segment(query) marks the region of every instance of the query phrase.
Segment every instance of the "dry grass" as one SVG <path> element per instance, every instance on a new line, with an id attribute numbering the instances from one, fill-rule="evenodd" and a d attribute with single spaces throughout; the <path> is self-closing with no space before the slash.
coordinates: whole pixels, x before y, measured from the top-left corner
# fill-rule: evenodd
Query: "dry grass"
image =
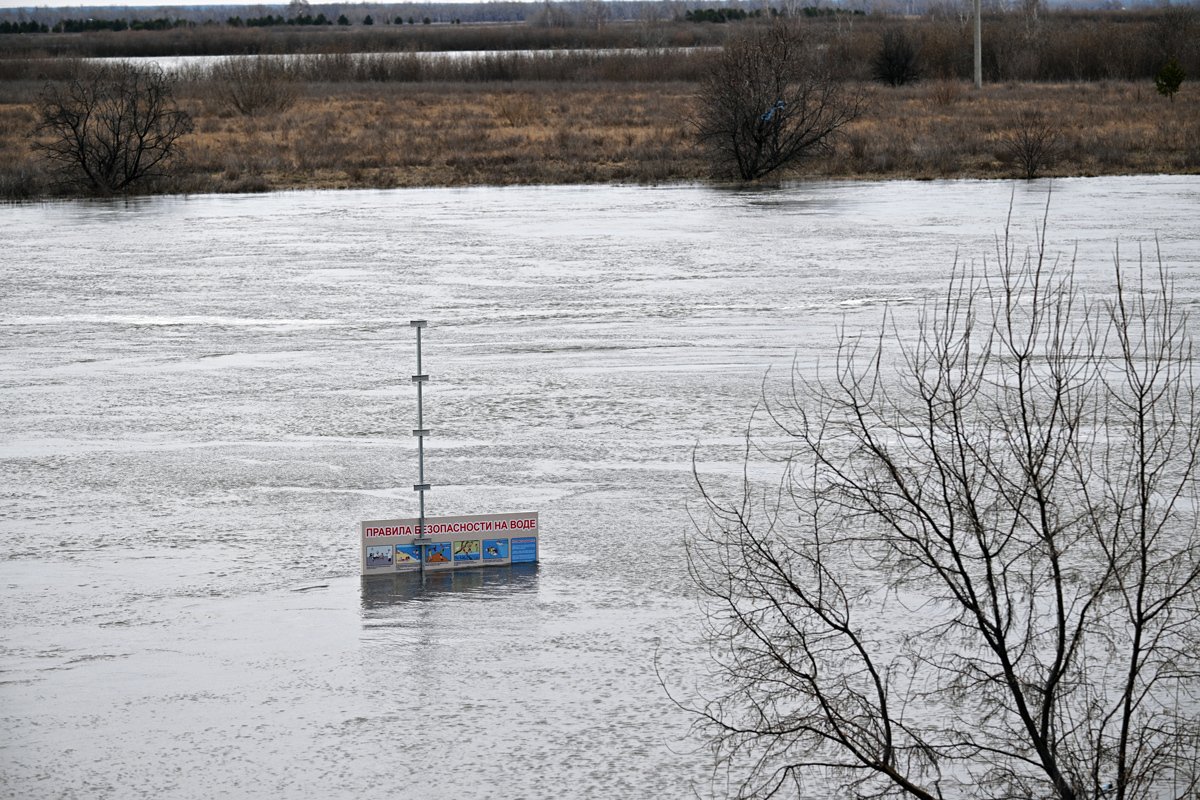
<path id="1" fill-rule="evenodd" d="M 686 132 L 680 124 L 663 125 L 650 118 L 651 96 L 634 89 L 494 92 L 471 88 L 459 90 L 397 87 L 307 98 L 282 116 L 253 118 L 231 117 L 204 122 L 189 147 L 190 169 L 227 182 L 252 178 L 255 183 L 272 187 L 395 186 L 681 180 L 695 173 L 696 164 L 685 146 Z M 671 95 L 657 87 L 652 97 L 681 105 L 685 90 Z"/>
<path id="2" fill-rule="evenodd" d="M 520 83 L 512 84 L 322 84 L 303 86 L 295 106 L 276 113 L 238 116 L 199 90 L 184 93 L 180 102 L 195 116 L 196 130 L 187 140 L 187 158 L 174 190 L 228 192 L 278 189 L 541 183 L 664 182 L 704 180 L 710 172 L 694 143 L 689 121 L 694 105 L 694 86 L 684 83 L 571 85 Z M 1019 128 L 1022 114 L 1035 108 L 1059 127 L 1059 158 L 1042 174 L 1200 173 L 1200 106 L 1187 83 L 1173 104 L 1158 96 L 1150 84 L 1122 82 L 994 85 L 982 91 L 936 82 L 896 88 L 866 87 L 868 113 L 850 127 L 832 158 L 802 164 L 796 173 L 834 177 L 1013 177 L 1021 173 L 1007 144 Z M 29 100 L 0 101 L 0 196 L 22 197 L 45 193 L 47 186 L 28 138 L 35 116 Z"/>
<path id="3" fill-rule="evenodd" d="M 1023 170 L 1014 160 L 1010 143 L 1020 135 L 1024 117 L 1035 111 L 1057 128 L 1057 160 L 1041 174 L 1058 176 L 1079 175 L 1200 172 L 1200 110 L 1194 98 L 1186 105 L 1169 103 L 1155 93 L 1152 84 L 1124 82 L 1106 82 L 1075 84 L 1011 84 L 986 86 L 980 93 L 963 84 L 960 92 L 949 91 L 944 81 L 894 89 L 868 88 L 870 112 L 851 126 L 835 159 L 810 165 L 814 172 L 827 176 L 900 177 L 1018 177 Z"/>

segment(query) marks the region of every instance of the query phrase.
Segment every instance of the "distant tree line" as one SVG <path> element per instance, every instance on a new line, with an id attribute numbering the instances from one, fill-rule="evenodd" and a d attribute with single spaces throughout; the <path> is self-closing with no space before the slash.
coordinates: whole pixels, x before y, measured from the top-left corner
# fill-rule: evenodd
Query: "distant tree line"
<path id="1" fill-rule="evenodd" d="M 687 10 L 684 15 L 683 20 L 691 22 L 700 22 L 723 23 L 760 17 L 762 13 L 761 9 L 757 9 L 749 13 L 740 8 L 724 8 L 711 8 Z"/>
<path id="2" fill-rule="evenodd" d="M 426 16 L 433 22 L 475 23 L 480 22 L 526 22 L 545 15 L 547 5 L 564 17 L 586 16 L 600 6 L 606 20 L 693 20 L 698 22 L 731 21 L 767 15 L 788 15 L 785 9 L 766 10 L 751 0 L 554 0 L 514 1 L 510 0 L 492 0 L 488 2 L 432 2 L 372 3 L 356 5 L 353 10 L 341 4 L 296 2 L 250 5 L 194 5 L 173 9 L 180 19 L 196 25 L 235 25 L 239 27 L 271 27 L 283 25 L 334 25 L 339 15 L 346 15 L 353 23 L 365 24 L 364 14 L 371 14 L 376 24 L 421 23 Z M 59 17 L 54 8 L 29 7 L 0 10 L 0 33 L 48 32 L 54 29 Z M 813 7 L 791 10 L 790 15 L 811 17 L 837 14 L 868 7 L 868 0 L 845 0 L 837 9 Z M 79 8 L 89 22 L 113 10 L 101 6 Z M 137 11 L 132 9 L 124 14 L 127 29 L 142 29 L 135 26 Z M 879 3 L 900 2 L 896 0 L 873 0 L 872 9 L 880 10 Z M 714 13 L 725 19 L 712 19 Z M 909 0 L 924 3 L 933 0 Z M 325 22 L 316 22 L 324 14 Z"/>
<path id="3" fill-rule="evenodd" d="M 178 30 L 146 31 L 138 34 L 80 33 L 54 34 L 53 51 L 62 57 L 105 58 L 304 52 L 313 53 L 643 48 L 648 47 L 717 47 L 730 36 L 767 21 L 750 19 L 729 24 L 693 23 L 682 18 L 691 3 L 639 25 L 608 24 L 609 1 L 542 3 L 543 16 L 514 25 L 471 25 L 448 6 L 431 4 L 423 8 L 446 10 L 447 14 L 383 14 L 370 6 L 374 24 L 365 24 L 365 10 L 347 11 L 341 20 L 328 5 L 304 10 L 275 7 L 264 28 L 245 25 L 268 7 L 237 7 L 244 25 L 234 28 L 223 20 L 197 24 L 181 36 Z M 1168 98 L 1181 90 L 1175 87 L 1200 74 L 1200 8 L 1175 5 L 1154 10 L 1086 13 L 1054 10 L 984 14 L 982 63 L 985 81 L 1072 81 L 1157 79 Z M 920 80 L 959 80 L 972 75 L 970 31 L 963 18 L 938 14 L 902 18 L 873 12 L 846 28 L 839 13 L 793 7 L 788 17 L 801 19 L 841 80 L 877 80 L 896 87 Z M 39 34 L 3 36 L 0 74 L 37 76 L 46 66 L 43 26 L 59 20 L 0 12 L 0 31 L 39 30 Z M 597 74 L 601 67 L 556 63 L 548 75 L 539 65 L 525 67 L 507 63 L 490 65 L 478 72 L 491 80 L 558 79 L 565 74 Z M 361 73 L 363 80 L 428 80 L 431 72 L 404 64 L 373 64 Z M 676 60 L 654 67 L 677 80 L 698 80 L 697 65 Z M 320 20 L 320 12 L 335 25 L 288 25 L 288 20 Z M 609 60 L 602 69 L 619 81 L 624 79 Z M 705 8 L 733 8 L 713 0 Z M 79 9 L 79 17 L 95 16 L 92 9 Z M 464 73 L 456 80 L 476 80 Z"/>
<path id="4" fill-rule="evenodd" d="M 195 20 L 162 18 L 142 19 L 107 19 L 90 17 L 81 19 L 61 19 L 52 24 L 32 20 L 0 21 L 0 33 L 78 33 L 94 31 L 165 30 L 197 24 Z M 772 18 L 794 16 L 810 18 L 847 14 L 862 15 L 863 11 L 810 6 L 791 10 L 772 7 L 767 10 L 761 8 L 747 9 L 735 3 L 715 7 L 686 9 L 682 15 L 674 15 L 677 20 L 701 23 L 723 23 L 762 18 L 768 15 Z M 354 24 L 344 13 L 335 18 L 322 12 L 314 13 L 305 12 L 289 15 L 268 13 L 256 16 L 231 15 L 222 20 L 226 25 L 239 28 L 264 28 L 282 26 L 325 26 Z M 463 18 L 455 15 L 452 19 L 440 14 L 435 16 L 425 13 L 420 15 L 380 14 L 385 24 L 429 24 L 435 19 L 461 24 Z M 558 3 L 566 19 L 569 7 L 579 3 Z M 359 24 L 374 25 L 375 18 L 368 13 Z M 606 7 L 607 14 L 612 18 L 612 11 Z M 216 20 L 206 20 L 209 25 Z"/>
<path id="5" fill-rule="evenodd" d="M 152 19 L 89 19 L 63 19 L 51 25 L 30 20 L 13 22 L 0 20 L 0 34 L 47 33 L 79 33 L 97 31 L 158 31 L 193 26 L 197 23 L 181 19 L 156 18 Z M 281 26 L 330 26 L 336 23 L 323 13 L 288 16 L 268 14 L 254 17 L 231 16 L 224 21 L 228 26 L 240 28 L 263 28 Z M 418 19 L 411 16 L 406 20 L 408 24 L 431 24 L 433 20 L 428 15 Z M 353 22 L 343 13 L 336 18 L 337 25 L 348 26 Z M 367 14 L 360 23 L 369 26 L 375 24 L 374 16 Z M 405 24 L 405 19 L 397 14 L 393 24 L 400 25 Z M 461 18 L 449 20 L 450 24 L 461 24 Z M 746 17 L 745 12 L 741 12 L 741 19 Z M 384 17 L 385 24 L 389 18 Z"/>
<path id="6" fill-rule="evenodd" d="M 324 13 L 319 13 L 315 16 L 306 14 L 295 17 L 286 18 L 281 15 L 273 15 L 269 14 L 258 17 L 243 18 L 239 16 L 228 17 L 227 24 L 234 27 L 264 27 L 288 25 L 309 26 L 316 26 L 333 25 L 332 21 L 328 19 Z"/>
<path id="7" fill-rule="evenodd" d="M 681 19 L 687 22 L 723 23 L 764 17 L 764 10 L 759 8 L 750 11 L 734 6 L 724 6 L 719 8 L 700 8 L 686 10 Z M 791 16 L 800 16 L 808 18 L 842 15 L 864 15 L 865 11 L 808 6 L 792 11 L 771 7 L 768 12 L 771 18 L 781 18 Z"/>
<path id="8" fill-rule="evenodd" d="M 159 30 L 169 30 L 175 28 L 191 26 L 191 22 L 181 19 L 155 18 L 151 19 L 133 19 L 128 21 L 119 18 L 110 20 L 90 18 L 86 19 L 62 19 L 50 29 L 55 33 L 77 33 L 90 31 Z"/>
<path id="9" fill-rule="evenodd" d="M 89 19 L 61 19 L 52 26 L 30 20 L 14 22 L 0 20 L 0 34 L 49 33 L 78 33 L 96 31 L 118 31 L 133 30 L 159 31 L 192 26 L 194 23 L 181 19 L 156 18 L 152 19 Z"/>
<path id="10" fill-rule="evenodd" d="M 229 26 L 247 28 L 281 26 L 325 26 L 334 25 L 335 21 L 330 19 L 322 12 L 314 16 L 309 14 L 286 18 L 281 15 L 268 15 L 243 19 L 239 16 L 230 17 L 226 22 Z M 419 20 L 410 16 L 406 22 L 411 26 L 419 23 L 427 25 L 432 24 L 432 18 L 425 16 Z M 335 23 L 340 26 L 349 26 L 353 22 L 344 14 L 340 14 Z M 361 21 L 361 25 L 370 26 L 375 24 L 374 16 L 367 14 Z M 404 17 L 397 15 L 391 24 L 400 25 L 405 24 Z M 461 24 L 461 19 L 449 20 L 450 24 Z M 388 19 L 384 17 L 384 24 L 388 24 Z"/>
<path id="11" fill-rule="evenodd" d="M 806 6 L 799 10 L 799 15 L 808 18 L 843 16 L 865 16 L 866 11 L 859 9 L 854 9 Z M 777 9 L 772 9 L 774 15 Z"/>
<path id="12" fill-rule="evenodd" d="M 26 21 L 14 22 L 4 21 L 0 23 L 0 34 L 46 33 L 49 32 L 49 28 L 46 24 L 33 21 Z"/>
<path id="13" fill-rule="evenodd" d="M 485 22 L 523 22 L 543 12 L 547 3 L 543 0 L 491 0 L 487 2 L 391 2 L 348 5 L 313 2 L 305 12 L 315 19 L 320 11 L 331 21 L 344 13 L 353 18 L 358 14 L 371 13 L 377 23 L 399 18 L 420 21 L 427 16 L 434 21 L 460 20 L 464 23 Z M 554 0 L 551 5 L 569 15 L 600 2 L 608 20 L 684 19 L 685 12 L 710 8 L 732 12 L 739 9 L 749 14 L 762 8 L 757 0 Z M 858 11 L 874 14 L 910 14 L 933 13 L 957 17 L 962 5 L 956 0 L 842 0 L 834 7 L 817 7 L 814 0 L 801 0 L 814 3 L 813 7 L 791 10 L 791 16 L 813 17 Z M 302 15 L 289 1 L 263 4 L 224 4 L 179 6 L 170 10 L 179 18 L 195 24 L 224 25 L 232 17 L 247 18 L 269 16 L 299 19 Z M 49 32 L 58 20 L 63 10 L 31 3 L 19 8 L 0 8 L 0 32 L 15 33 Z M 1062 0 L 1054 5 L 1058 11 L 1081 8 L 1132 9 L 1160 6 L 1160 0 Z M 94 5 L 79 8 L 77 12 L 86 18 L 114 13 L 111 6 Z M 122 13 L 131 26 L 139 14 L 162 14 L 161 9 L 123 9 Z M 1008 5 L 996 0 L 984 0 L 984 7 L 993 13 Z"/>

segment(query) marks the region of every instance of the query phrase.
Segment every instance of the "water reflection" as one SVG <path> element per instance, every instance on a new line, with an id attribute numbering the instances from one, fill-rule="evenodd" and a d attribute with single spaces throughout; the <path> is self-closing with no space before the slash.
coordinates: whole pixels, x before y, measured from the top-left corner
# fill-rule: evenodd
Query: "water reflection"
<path id="1" fill-rule="evenodd" d="M 398 605 L 435 600 L 447 595 L 493 595 L 497 597 L 506 597 L 535 590 L 537 586 L 538 564 L 516 564 L 512 565 L 460 570 L 446 570 L 427 573 L 424 577 L 415 572 L 398 573 L 390 575 L 368 576 L 362 578 L 362 605 L 365 610 L 380 609 Z"/>

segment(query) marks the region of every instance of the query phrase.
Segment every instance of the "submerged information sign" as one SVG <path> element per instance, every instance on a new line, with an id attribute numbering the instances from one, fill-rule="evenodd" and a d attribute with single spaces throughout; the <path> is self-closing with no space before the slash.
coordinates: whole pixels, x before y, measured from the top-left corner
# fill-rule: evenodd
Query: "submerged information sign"
<path id="1" fill-rule="evenodd" d="M 426 517 L 423 538 L 419 518 L 365 521 L 360 524 L 363 575 L 386 574 L 420 569 L 423 560 L 425 569 L 448 569 L 517 563 L 530 563 L 538 561 L 538 512 L 435 517 Z"/>

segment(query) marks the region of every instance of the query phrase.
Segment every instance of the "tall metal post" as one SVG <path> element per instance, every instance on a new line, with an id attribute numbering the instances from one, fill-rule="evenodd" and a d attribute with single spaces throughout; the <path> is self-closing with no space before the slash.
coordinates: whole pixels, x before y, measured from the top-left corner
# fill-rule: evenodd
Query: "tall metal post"
<path id="1" fill-rule="evenodd" d="M 423 426 L 423 384 L 429 381 L 429 376 L 422 372 L 421 329 L 427 326 L 426 320 L 411 320 L 409 326 L 416 329 L 416 360 L 417 374 L 412 375 L 412 382 L 417 386 L 417 405 L 418 427 L 411 432 L 418 438 L 419 469 L 418 482 L 413 488 L 419 493 L 419 525 L 417 538 L 420 573 L 424 578 L 427 546 L 421 542 L 427 540 L 425 518 L 425 492 L 431 489 L 431 485 L 425 482 L 424 467 L 424 438 L 430 431 Z"/>
<path id="2" fill-rule="evenodd" d="M 982 89 L 982 70 L 981 17 L 981 0 L 974 0 L 974 84 L 976 89 Z"/>

